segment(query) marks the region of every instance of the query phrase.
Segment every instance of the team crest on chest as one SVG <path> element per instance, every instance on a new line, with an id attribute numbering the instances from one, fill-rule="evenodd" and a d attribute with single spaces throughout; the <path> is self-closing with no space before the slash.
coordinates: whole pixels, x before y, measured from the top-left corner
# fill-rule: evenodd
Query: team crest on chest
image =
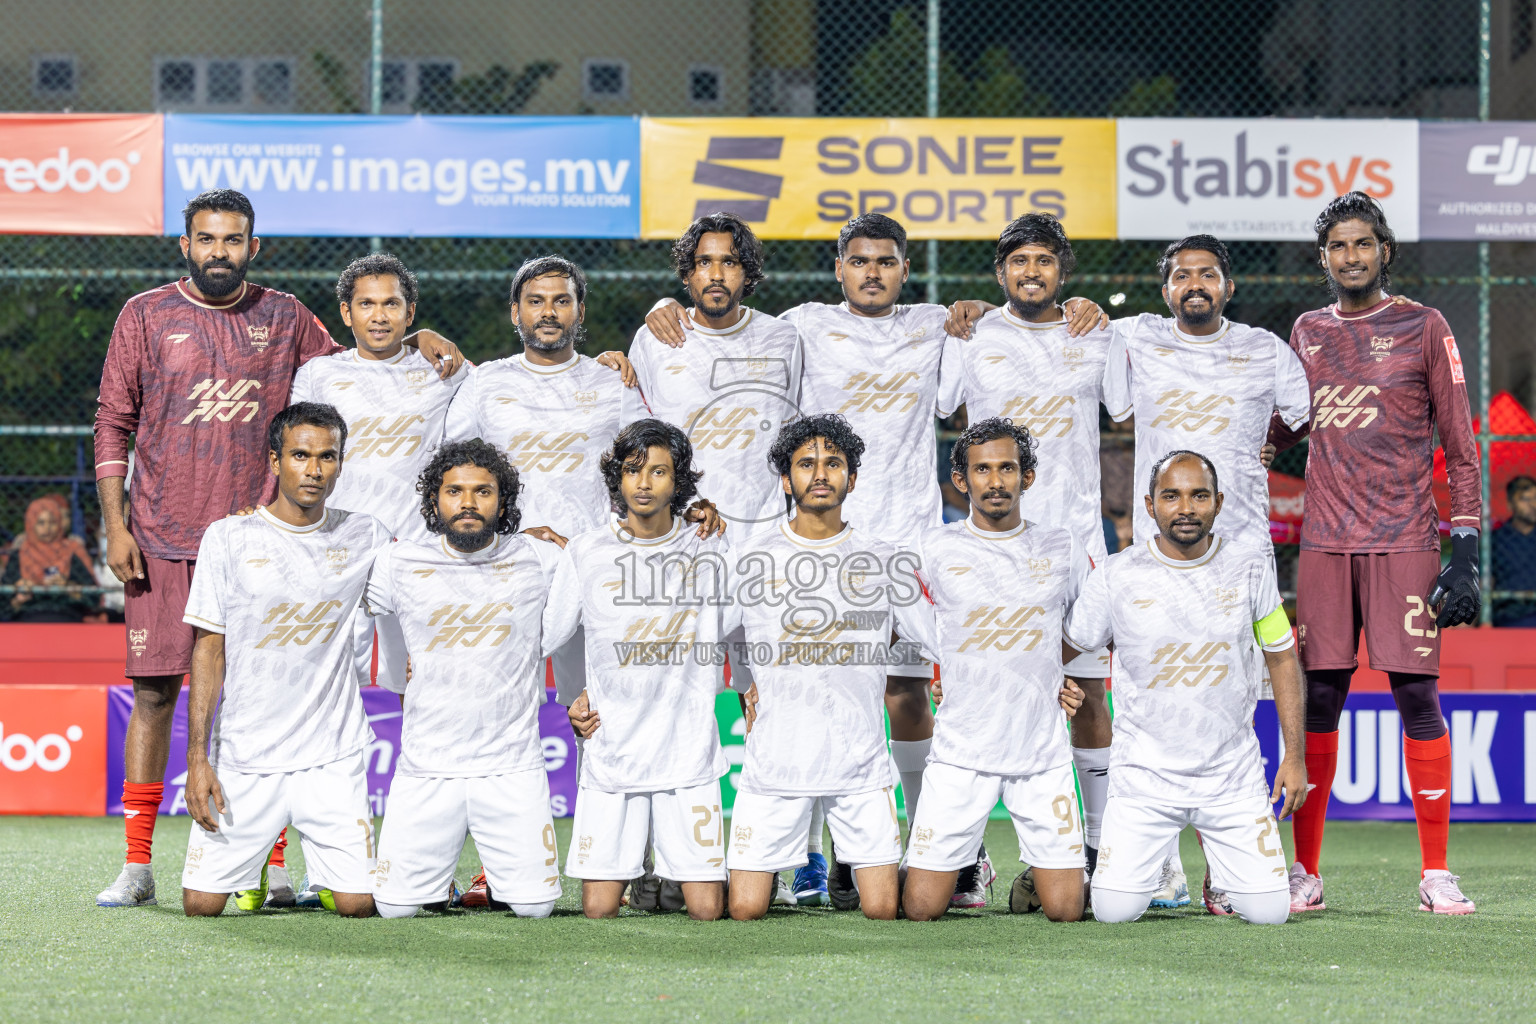
<path id="1" fill-rule="evenodd" d="M 1372 356 L 1377 363 L 1381 363 L 1391 354 L 1394 342 L 1394 337 L 1383 337 L 1371 336 L 1370 344 Z"/>
<path id="2" fill-rule="evenodd" d="M 269 325 L 247 325 L 246 330 L 252 347 L 263 352 L 269 343 L 271 329 Z"/>
<path id="3" fill-rule="evenodd" d="M 1217 587 L 1214 591 L 1214 596 L 1218 607 L 1223 615 L 1229 615 L 1239 607 L 1241 598 L 1240 589 L 1236 587 L 1227 588 Z"/>
<path id="4" fill-rule="evenodd" d="M 1038 558 L 1028 558 L 1028 570 L 1034 582 L 1040 584 L 1048 582 L 1051 575 L 1052 560 L 1048 557 Z"/>
<path id="5" fill-rule="evenodd" d="M 1227 357 L 1227 364 L 1229 372 L 1236 374 L 1241 374 L 1250 368 L 1251 357 L 1248 355 L 1242 355 L 1234 354 Z"/>
<path id="6" fill-rule="evenodd" d="M 405 376 L 407 384 L 415 393 L 420 393 L 429 381 L 431 371 L 424 368 L 406 370 Z"/>
<path id="7" fill-rule="evenodd" d="M 1085 355 L 1085 349 L 1080 346 L 1064 346 L 1062 350 L 1062 357 L 1064 366 L 1067 370 L 1075 372 L 1083 368 L 1083 362 Z"/>
<path id="8" fill-rule="evenodd" d="M 496 562 L 491 564 L 491 572 L 493 577 L 498 580 L 503 581 L 510 579 L 513 574 L 515 566 L 518 564 L 516 560 L 510 560 L 506 561 Z"/>
<path id="9" fill-rule="evenodd" d="M 349 549 L 345 547 L 334 547 L 326 549 L 326 567 L 328 571 L 339 574 L 347 569 L 349 561 Z"/>
<path id="10" fill-rule="evenodd" d="M 577 411 L 590 414 L 595 410 L 598 399 L 598 390 L 587 390 L 585 391 L 576 391 L 573 396 Z"/>

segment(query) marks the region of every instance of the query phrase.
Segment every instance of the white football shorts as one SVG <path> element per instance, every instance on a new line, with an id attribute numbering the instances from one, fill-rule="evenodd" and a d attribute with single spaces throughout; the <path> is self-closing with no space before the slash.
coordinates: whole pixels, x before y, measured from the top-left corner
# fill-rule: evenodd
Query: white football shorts
<path id="1" fill-rule="evenodd" d="M 892 786 L 853 795 L 803 796 L 779 796 L 738 792 L 730 825 L 729 869 L 733 870 L 777 872 L 807 864 L 807 845 L 813 804 L 820 798 L 839 861 L 857 869 L 899 863 L 901 856 L 901 840 Z"/>
<path id="2" fill-rule="evenodd" d="M 1011 816 L 1018 839 L 1022 863 L 1044 869 L 1084 868 L 1083 835 L 1071 762 L 1033 775 L 996 775 L 931 761 L 924 770 L 922 797 L 909 834 L 906 866 L 939 872 L 956 871 L 974 864 L 990 812 L 1000 798 Z"/>
<path id="3" fill-rule="evenodd" d="M 1111 796 L 1106 803 L 1093 887 L 1143 895 L 1158 890 L 1162 865 L 1184 827 L 1198 829 L 1214 889 L 1245 894 L 1269 893 L 1288 889 L 1287 866 L 1278 827 L 1265 793 L 1258 793 L 1247 799 L 1208 807 L 1186 808 L 1151 805 L 1141 799 Z"/>
<path id="4" fill-rule="evenodd" d="M 718 780 L 696 786 L 656 792 L 612 793 L 582 787 L 578 789 L 570 848 L 567 855 L 566 875 L 586 880 L 626 881 L 641 876 L 648 837 L 654 848 L 654 871 L 661 878 L 679 882 L 713 882 L 726 880 L 724 833 L 720 784 Z"/>

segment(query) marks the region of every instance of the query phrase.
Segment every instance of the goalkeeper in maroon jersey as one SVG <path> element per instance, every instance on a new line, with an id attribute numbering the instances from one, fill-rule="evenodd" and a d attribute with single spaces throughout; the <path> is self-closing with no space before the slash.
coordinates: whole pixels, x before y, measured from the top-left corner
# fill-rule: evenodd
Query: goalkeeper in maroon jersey
<path id="1" fill-rule="evenodd" d="M 188 276 L 130 298 L 116 321 L 104 365 L 95 428 L 96 474 L 110 569 L 124 584 L 128 648 L 126 672 L 134 686 L 134 708 L 127 727 L 123 800 L 128 859 L 116 881 L 96 897 L 99 907 L 137 906 L 156 903 L 150 855 L 156 813 L 162 799 L 173 716 L 183 675 L 190 669 L 194 629 L 182 620 L 201 539 L 207 526 L 232 512 L 270 502 L 277 491 L 267 467 L 266 427 L 286 405 L 296 370 L 310 359 L 342 351 L 318 319 L 292 295 L 246 282 L 246 271 L 260 248 L 250 201 L 236 190 L 218 189 L 196 196 L 184 207 L 185 233 L 179 241 Z M 412 340 L 446 378 L 463 362 L 454 345 L 429 331 Z M 243 910 L 261 906 L 264 893 L 237 897 Z M 131 435 L 133 439 L 133 480 L 124 512 Z"/>
<path id="2" fill-rule="evenodd" d="M 1298 645 L 1307 683 L 1305 764 L 1314 791 L 1295 818 L 1296 861 L 1290 870 L 1291 912 L 1325 909 L 1319 863 L 1328 798 L 1337 762 L 1339 720 L 1357 661 L 1358 636 L 1363 627 L 1371 666 L 1387 673 L 1404 729 L 1404 749 L 1422 855 L 1420 910 L 1463 915 L 1475 910 L 1447 868 L 1452 753 L 1436 690 L 1441 628 L 1476 622 L 1481 602 L 1478 560 L 1481 481 L 1463 367 L 1451 328 L 1437 309 L 1396 301 L 1385 292 L 1398 245 L 1377 202 L 1358 191 L 1332 201 L 1316 221 L 1319 259 L 1337 302 L 1298 318 L 1289 341 L 1306 369 L 1312 400 L 1304 518 L 1297 584 Z M 1451 496 L 1451 559 L 1441 568 L 1438 514 L 1431 486 L 1435 432 L 1445 449 Z M 1271 437 L 1281 448 L 1299 439 L 1276 422 Z"/>

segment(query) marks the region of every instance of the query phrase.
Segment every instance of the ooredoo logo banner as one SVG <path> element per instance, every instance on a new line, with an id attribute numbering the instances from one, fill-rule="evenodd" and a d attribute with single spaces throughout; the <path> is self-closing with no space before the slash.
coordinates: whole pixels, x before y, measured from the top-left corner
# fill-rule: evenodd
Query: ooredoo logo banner
<path id="1" fill-rule="evenodd" d="M 0 685 L 0 813 L 78 815 L 101 815 L 105 805 L 106 783 L 106 687 Z"/>
<path id="2" fill-rule="evenodd" d="M 1197 233 L 1211 233 L 1225 240 L 1312 240 L 1315 216 L 1336 196 L 1358 189 L 1380 201 L 1399 240 L 1414 241 L 1419 237 L 1419 124 L 1411 120 L 1121 119 L 1117 123 L 1118 237 L 1130 239 L 1174 239 Z"/>
<path id="3" fill-rule="evenodd" d="M 0 115 L 0 233 L 158 235 L 162 230 L 163 118 L 159 115 L 12 115 Z"/>

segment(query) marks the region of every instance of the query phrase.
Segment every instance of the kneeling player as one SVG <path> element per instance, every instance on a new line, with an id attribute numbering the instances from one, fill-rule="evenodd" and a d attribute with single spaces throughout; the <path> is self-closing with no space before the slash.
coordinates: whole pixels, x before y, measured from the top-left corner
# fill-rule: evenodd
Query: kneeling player
<path id="1" fill-rule="evenodd" d="M 1215 467 L 1197 453 L 1176 450 L 1154 463 L 1145 504 L 1159 531 L 1154 539 L 1110 557 L 1086 582 L 1067 623 L 1068 642 L 1084 651 L 1116 642 L 1116 727 L 1111 752 L 1111 785 L 1092 890 L 1093 913 L 1100 922 L 1117 923 L 1140 918 L 1158 888 L 1161 866 L 1182 827 L 1198 828 L 1209 867 L 1206 889 L 1219 890 L 1210 904 L 1216 913 L 1236 913 L 1251 923 L 1283 923 L 1291 904 L 1285 861 L 1271 804 L 1284 792 L 1283 818 L 1304 802 L 1306 789 L 1301 676 L 1268 549 L 1229 541 L 1210 532 L 1222 504 Z M 1271 791 L 1267 786 L 1252 719 L 1267 664 L 1286 749 Z"/>
<path id="2" fill-rule="evenodd" d="M 367 610 L 378 616 L 394 615 L 398 630 L 380 618 L 381 645 L 402 643 L 410 665 L 409 684 L 403 688 L 401 750 L 383 828 L 373 894 L 381 917 L 410 917 L 423 905 L 446 901 L 466 835 L 473 835 L 492 890 L 520 917 L 548 917 L 561 893 L 547 777 L 538 727 L 538 711 L 545 698 L 544 659 L 573 635 L 579 613 L 571 561 L 557 544 L 518 533 L 518 473 L 495 446 L 476 438 L 442 445 L 417 482 L 426 526 L 436 537 L 430 544 L 396 543 L 380 556 L 367 590 Z"/>
<path id="3" fill-rule="evenodd" d="M 202 540 L 184 619 L 196 629 L 189 701 L 187 799 L 192 825 L 183 877 L 183 907 L 188 916 L 217 916 L 233 891 L 260 889 L 272 843 L 289 823 L 299 831 L 310 881 L 332 891 L 335 910 L 343 916 L 371 917 L 374 839 L 366 788 L 364 751 L 372 737 L 353 674 L 351 626 L 376 556 L 390 541 L 390 530 L 371 516 L 325 508 L 341 467 L 348 428 L 332 405 L 299 403 L 276 414 L 268 430 L 269 464 L 278 481 L 278 498 L 249 516 L 227 518 L 210 525 Z M 209 735 L 216 708 L 219 716 L 218 741 L 209 755 Z"/>
<path id="4" fill-rule="evenodd" d="M 893 621 L 901 636 L 922 640 L 923 620 L 913 606 L 924 598 L 914 574 L 915 557 L 846 524 L 840 516 L 844 500 L 855 485 L 864 443 L 839 414 L 819 414 L 782 427 L 768 456 L 795 505 L 794 518 L 759 536 L 737 559 L 730 616 L 742 620 L 758 699 L 733 812 L 730 847 L 730 914 L 736 920 L 763 918 L 768 909 L 777 872 L 803 864 L 813 805 L 821 798 L 840 862 L 852 866 L 865 917 L 888 920 L 896 918 L 901 844 L 893 793 L 895 781 L 885 739 L 884 702 L 888 661 L 908 653 L 889 644 Z"/>
<path id="5" fill-rule="evenodd" d="M 721 537 L 702 538 L 683 520 L 701 474 L 693 465 L 692 446 L 682 429 L 652 418 L 624 427 L 600 462 L 611 500 L 621 519 L 572 539 L 568 548 L 579 578 L 586 641 L 587 689 L 571 708 L 572 725 L 585 740 L 567 875 L 582 879 L 583 910 L 588 918 L 616 917 L 627 880 L 642 876 L 648 836 L 654 836 L 655 874 L 678 883 L 690 917 L 712 921 L 724 915 L 725 855 L 719 779 L 727 769 L 713 709 L 723 681 L 723 658 L 718 659 L 728 556 Z"/>
<path id="6" fill-rule="evenodd" d="M 934 920 L 948 909 L 960 870 L 972 864 L 991 810 L 1001 798 L 1010 813 L 1043 910 L 1055 922 L 1082 918 L 1085 856 L 1073 776 L 1073 755 L 1065 719 L 1057 706 L 1064 665 L 1079 653 L 1061 641 L 1062 623 L 1090 570 L 1088 556 L 1067 531 L 1023 521 L 1019 499 L 1035 480 L 1035 442 L 1025 428 L 998 417 L 971 425 L 955 443 L 951 460 L 954 483 L 970 498 L 971 514 L 967 521 L 925 531 L 920 542 L 921 572 L 933 603 L 938 659 L 944 670 L 944 696 L 924 777 L 925 795 L 910 829 L 903 907 L 909 920 Z"/>

